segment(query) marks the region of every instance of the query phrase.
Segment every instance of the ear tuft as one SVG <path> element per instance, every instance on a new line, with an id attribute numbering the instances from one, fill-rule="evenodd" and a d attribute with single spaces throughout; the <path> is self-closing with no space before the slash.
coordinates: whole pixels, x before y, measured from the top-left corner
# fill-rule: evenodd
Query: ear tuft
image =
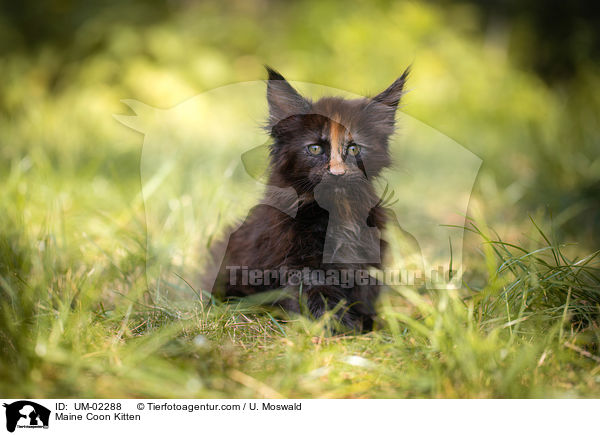
<path id="1" fill-rule="evenodd" d="M 372 98 L 372 101 L 379 103 L 394 109 L 394 111 L 397 107 L 403 94 L 404 87 L 410 72 L 411 67 L 409 66 L 403 73 L 400 77 L 395 80 L 388 88 L 376 96 Z"/>
<path id="2" fill-rule="evenodd" d="M 268 79 L 269 81 L 274 80 L 280 80 L 285 81 L 285 78 L 278 72 L 266 64 L 265 66 L 264 66 L 267 71 L 268 75 Z"/>
<path id="3" fill-rule="evenodd" d="M 271 129 L 280 121 L 294 115 L 307 113 L 310 108 L 310 101 L 305 99 L 287 82 L 283 76 L 269 66 L 265 66 L 268 73 L 267 92 L 267 97 L 269 108 L 269 120 L 268 124 Z"/>

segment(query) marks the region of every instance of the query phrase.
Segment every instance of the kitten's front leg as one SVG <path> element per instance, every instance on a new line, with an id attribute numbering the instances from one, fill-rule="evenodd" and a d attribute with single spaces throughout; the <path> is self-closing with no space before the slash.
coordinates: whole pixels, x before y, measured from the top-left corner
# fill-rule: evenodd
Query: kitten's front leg
<path id="1" fill-rule="evenodd" d="M 332 329 L 336 332 L 342 332 L 347 329 L 356 332 L 361 332 L 371 329 L 373 322 L 371 318 L 366 318 L 355 311 L 348 303 L 348 295 L 347 291 L 335 286 L 327 286 L 323 285 L 310 288 L 306 293 L 306 305 L 309 311 L 314 318 L 320 318 L 328 311 L 333 311 L 334 315 L 341 325 L 341 328 L 335 327 Z"/>

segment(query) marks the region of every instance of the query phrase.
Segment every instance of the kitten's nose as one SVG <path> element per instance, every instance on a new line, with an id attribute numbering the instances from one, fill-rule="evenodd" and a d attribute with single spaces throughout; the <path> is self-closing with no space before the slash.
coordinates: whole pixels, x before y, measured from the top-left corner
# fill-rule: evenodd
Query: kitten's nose
<path id="1" fill-rule="evenodd" d="M 345 168 L 338 168 L 334 167 L 329 169 L 329 174 L 336 176 L 341 176 L 345 174 L 346 172 Z"/>

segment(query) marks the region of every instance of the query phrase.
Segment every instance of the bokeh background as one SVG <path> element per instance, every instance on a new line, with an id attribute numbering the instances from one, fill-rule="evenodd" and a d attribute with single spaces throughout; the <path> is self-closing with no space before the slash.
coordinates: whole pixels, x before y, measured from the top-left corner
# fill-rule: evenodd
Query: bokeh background
<path id="1" fill-rule="evenodd" d="M 4 2 L 0 13 L 1 84 L 1 160 L 4 173 L 24 158 L 34 170 L 41 165 L 60 173 L 62 181 L 74 176 L 106 191 L 104 201 L 96 205 L 109 211 L 119 196 L 133 193 L 133 184 L 123 191 L 119 187 L 135 181 L 141 138 L 114 122 L 110 114 L 127 112 L 119 100 L 132 97 L 154 107 L 168 108 L 206 90 L 236 82 L 265 79 L 263 64 L 271 64 L 291 79 L 321 84 L 360 94 L 374 93 L 412 64 L 413 70 L 403 110 L 456 140 L 485 161 L 477 192 L 493 210 L 487 218 L 500 223 L 540 212 L 554 215 L 556 227 L 581 243 L 598 242 L 598 209 L 600 165 L 598 158 L 599 57 L 598 10 L 588 2 L 354 2 L 346 7 L 332 1 L 275 2 L 271 1 L 196 2 L 176 1 L 78 3 L 74 1 Z"/>
<path id="2" fill-rule="evenodd" d="M 533 249 L 545 242 L 536 225 L 563 247 L 573 261 L 590 255 L 600 246 L 600 9 L 588 1 L 332 1 L 120 1 L 25 0 L 0 4 L 0 280 L 2 300 L 2 367 L 6 373 L 18 367 L 23 382 L 4 390 L 14 395 L 125 395 L 127 387 L 141 395 L 162 395 L 166 389 L 187 385 L 181 394 L 224 391 L 231 395 L 245 378 L 219 372 L 252 358 L 235 354 L 234 347 L 210 348 L 215 362 L 202 376 L 190 369 L 189 355 L 166 338 L 177 350 L 154 362 L 166 374 L 165 380 L 152 373 L 121 378 L 117 370 L 100 368 L 107 361 L 135 368 L 140 360 L 165 344 L 158 339 L 114 349 L 123 339 L 151 328 L 152 319 L 181 315 L 149 300 L 144 273 L 146 224 L 140 177 L 141 135 L 115 121 L 113 114 L 132 114 L 120 99 L 136 99 L 156 108 L 169 108 L 205 91 L 232 83 L 265 79 L 264 63 L 275 67 L 289 79 L 319 84 L 363 95 L 376 93 L 412 64 L 412 72 L 401 110 L 458 142 L 483 160 L 468 214 L 507 242 Z M 476 366 L 466 364 L 460 386 L 446 382 L 445 370 L 463 374 L 457 366 L 447 365 L 417 385 L 403 379 L 399 384 L 413 395 L 445 397 L 478 395 Z M 493 268 L 477 233 L 468 236 L 465 258 L 472 273 L 466 283 L 471 290 L 488 288 Z M 522 388 L 509 385 L 508 377 L 486 389 L 482 396 L 541 395 L 527 380 Z M 281 374 L 276 389 L 292 394 L 327 396 L 320 388 L 298 386 Z M 566 313 L 572 292 L 566 284 L 555 308 Z M 168 361 L 180 351 L 187 371 L 175 371 Z M 78 384 L 58 374 L 60 367 L 74 370 Z M 372 389 L 390 397 L 400 393 L 390 385 Z M 343 397 L 356 395 L 349 387 L 331 395 Z M 596 380 L 584 381 L 586 391 L 597 391 Z M 83 355 L 96 353 L 102 361 L 91 364 Z M 530 352 L 533 367 L 545 349 Z M 132 307 L 138 310 L 140 327 L 134 329 Z M 585 290 L 596 295 L 598 281 L 593 281 Z M 35 323 L 46 315 L 58 323 Z M 205 380 L 217 372 L 223 377 L 212 383 Z M 278 324 L 261 332 L 280 333 Z M 495 342 L 481 354 L 504 346 Z M 268 372 L 255 374 L 266 383 Z M 514 317 L 507 316 L 511 336 Z M 254 394 L 249 383 L 242 394 Z M 75 318 L 71 310 L 83 303 Z M 491 368 L 490 380 L 499 378 Z"/>

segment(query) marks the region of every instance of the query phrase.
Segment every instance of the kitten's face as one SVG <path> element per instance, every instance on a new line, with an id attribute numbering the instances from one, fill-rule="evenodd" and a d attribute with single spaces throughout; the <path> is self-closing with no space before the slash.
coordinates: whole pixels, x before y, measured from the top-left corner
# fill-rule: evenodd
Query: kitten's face
<path id="1" fill-rule="evenodd" d="M 369 99 L 346 100 L 339 98 L 324 98 L 313 103 L 300 96 L 283 78 L 273 71 L 269 70 L 268 96 L 270 113 L 269 125 L 274 142 L 272 153 L 272 166 L 279 179 L 296 188 L 299 193 L 310 192 L 320 183 L 331 183 L 342 188 L 364 183 L 379 174 L 381 170 L 389 165 L 388 140 L 394 129 L 394 117 L 407 72 L 382 94 Z"/>

